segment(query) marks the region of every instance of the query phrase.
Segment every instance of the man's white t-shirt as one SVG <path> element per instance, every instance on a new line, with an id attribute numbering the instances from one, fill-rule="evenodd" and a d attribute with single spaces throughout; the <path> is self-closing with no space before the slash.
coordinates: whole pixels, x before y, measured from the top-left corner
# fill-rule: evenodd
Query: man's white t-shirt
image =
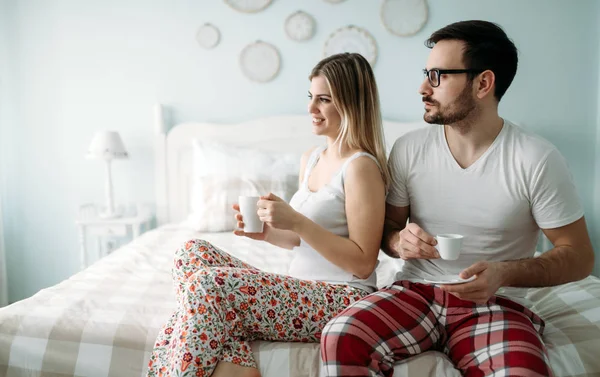
<path id="1" fill-rule="evenodd" d="M 502 129 L 491 146 L 475 163 L 464 169 L 456 162 L 448 147 L 443 126 L 434 125 L 408 133 L 396 141 L 390 154 L 389 165 L 392 181 L 386 203 L 399 207 L 410 206 L 410 221 L 417 224 L 431 235 L 446 233 L 456 233 L 464 235 L 462 250 L 459 259 L 454 261 L 415 259 L 407 260 L 396 278 L 415 281 L 447 274 L 457 274 L 478 261 L 501 261 L 528 258 L 534 255 L 541 229 L 555 228 L 570 224 L 583 216 L 583 209 L 565 159 L 551 143 L 505 120 Z M 522 292 L 507 289 L 497 294 L 520 297 Z"/>

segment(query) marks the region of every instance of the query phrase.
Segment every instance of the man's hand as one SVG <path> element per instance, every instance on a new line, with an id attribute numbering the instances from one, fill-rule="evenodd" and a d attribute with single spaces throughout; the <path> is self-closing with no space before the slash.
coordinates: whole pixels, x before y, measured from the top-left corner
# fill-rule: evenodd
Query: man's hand
<path id="1" fill-rule="evenodd" d="M 475 275 L 476 279 L 468 283 L 453 285 L 441 285 L 441 289 L 461 299 L 465 300 L 472 301 L 478 304 L 485 304 L 491 297 L 495 295 L 498 289 L 503 286 L 506 273 L 506 268 L 503 262 L 477 262 L 460 273 L 460 278 L 467 279 Z"/>
<path id="2" fill-rule="evenodd" d="M 396 248 L 400 257 L 404 260 L 413 259 L 436 259 L 440 257 L 434 246 L 438 243 L 435 238 L 414 223 L 409 223 L 400 233 L 400 238 Z"/>

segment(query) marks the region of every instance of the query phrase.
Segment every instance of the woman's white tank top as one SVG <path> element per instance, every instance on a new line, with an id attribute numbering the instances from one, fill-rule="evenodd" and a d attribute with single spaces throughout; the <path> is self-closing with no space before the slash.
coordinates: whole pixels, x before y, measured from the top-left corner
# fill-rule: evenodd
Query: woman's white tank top
<path id="1" fill-rule="evenodd" d="M 355 159 L 362 156 L 366 156 L 374 160 L 379 167 L 379 165 L 375 157 L 365 152 L 357 152 L 345 161 L 338 172 L 333 175 L 330 182 L 315 192 L 310 191 L 308 187 L 308 178 L 326 147 L 319 147 L 312 152 L 306 165 L 303 180 L 299 189 L 290 200 L 290 205 L 297 211 L 334 234 L 345 237 L 349 236 L 345 206 L 344 178 L 348 165 Z M 300 246 L 294 248 L 295 254 L 290 266 L 289 275 L 300 279 L 324 281 L 328 283 L 350 285 L 372 292 L 376 290 L 376 274 L 375 270 L 367 279 L 361 279 L 346 271 L 327 260 L 319 253 L 301 239 Z"/>

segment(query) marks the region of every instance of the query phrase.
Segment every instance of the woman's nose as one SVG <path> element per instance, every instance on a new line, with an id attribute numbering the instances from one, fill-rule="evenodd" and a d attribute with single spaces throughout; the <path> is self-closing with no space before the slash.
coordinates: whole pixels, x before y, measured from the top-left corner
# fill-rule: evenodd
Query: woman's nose
<path id="1" fill-rule="evenodd" d="M 314 114 L 318 113 L 318 108 L 314 100 L 310 100 L 308 104 L 308 111 L 310 114 Z"/>

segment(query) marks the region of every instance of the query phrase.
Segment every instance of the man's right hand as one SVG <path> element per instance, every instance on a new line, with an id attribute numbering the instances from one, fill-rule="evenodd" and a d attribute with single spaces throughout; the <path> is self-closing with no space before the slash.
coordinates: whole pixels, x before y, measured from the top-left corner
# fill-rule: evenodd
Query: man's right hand
<path id="1" fill-rule="evenodd" d="M 415 223 L 409 223 L 399 234 L 400 238 L 395 247 L 401 259 L 405 260 L 412 259 L 436 259 L 440 257 L 434 246 L 437 244 L 437 240 L 431 235 L 425 231 Z"/>

